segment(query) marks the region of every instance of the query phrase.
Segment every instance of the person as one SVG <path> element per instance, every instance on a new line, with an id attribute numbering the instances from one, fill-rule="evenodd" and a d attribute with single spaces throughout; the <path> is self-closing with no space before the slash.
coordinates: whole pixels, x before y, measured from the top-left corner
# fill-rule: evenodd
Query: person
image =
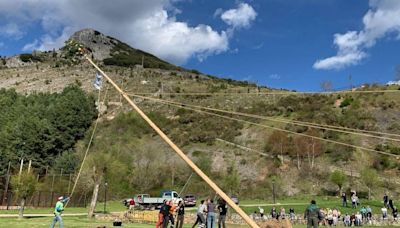
<path id="1" fill-rule="evenodd" d="M 353 193 L 353 196 L 351 198 L 352 204 L 352 208 L 357 208 L 357 204 L 358 198 L 355 193 L 354 195 Z"/>
<path id="2" fill-rule="evenodd" d="M 264 217 L 264 209 L 262 207 L 258 206 L 259 212 L 260 214 L 260 218 L 263 219 Z"/>
<path id="3" fill-rule="evenodd" d="M 224 200 L 220 200 L 222 201 L 220 202 L 218 207 L 219 213 L 218 224 L 218 228 L 226 228 L 225 219 L 226 221 L 226 216 L 228 208 L 225 201 Z"/>
<path id="4" fill-rule="evenodd" d="M 353 225 L 357 226 L 361 226 L 362 224 L 362 214 L 361 216 L 360 212 L 357 212 L 355 216 L 355 224 Z"/>
<path id="5" fill-rule="evenodd" d="M 293 221 L 295 220 L 295 213 L 294 208 L 290 208 L 289 211 L 290 220 Z"/>
<path id="6" fill-rule="evenodd" d="M 182 200 L 180 200 L 178 205 L 177 212 L 177 219 L 176 228 L 181 228 L 183 227 L 185 211 L 185 206 Z"/>
<path id="7" fill-rule="evenodd" d="M 132 213 L 134 211 L 135 203 L 134 199 L 130 199 L 129 204 L 129 212 Z"/>
<path id="8" fill-rule="evenodd" d="M 169 215 L 170 206 L 169 203 L 166 201 L 168 200 L 164 200 L 159 212 L 158 220 L 156 224 L 156 228 L 165 227 L 166 227 L 166 221 L 169 221 L 166 219 Z"/>
<path id="9" fill-rule="evenodd" d="M 209 199 L 207 205 L 207 228 L 215 228 L 215 207 L 213 199 Z"/>
<path id="10" fill-rule="evenodd" d="M 389 199 L 388 204 L 389 208 L 393 211 L 393 206 L 394 208 L 393 201 L 392 199 L 391 199 Z"/>
<path id="11" fill-rule="evenodd" d="M 197 224 L 200 224 L 199 227 L 204 228 L 206 223 L 204 215 L 204 213 L 206 213 L 207 208 L 205 200 L 201 200 L 201 203 L 198 208 L 197 213 L 197 218 L 192 228 L 195 228 Z"/>
<path id="12" fill-rule="evenodd" d="M 277 213 L 275 208 L 274 206 L 271 210 L 270 214 L 271 216 L 271 218 L 277 218 Z"/>
<path id="13" fill-rule="evenodd" d="M 353 214 L 350 216 L 350 222 L 351 220 L 350 226 L 355 225 L 355 222 L 356 218 L 355 213 L 351 213 Z"/>
<path id="14" fill-rule="evenodd" d="M 338 222 L 339 214 L 340 214 L 338 210 L 335 208 L 332 210 L 333 221 L 333 225 L 336 226 L 337 226 Z"/>
<path id="15" fill-rule="evenodd" d="M 307 228 L 314 227 L 312 228 L 317 228 L 318 226 L 319 220 L 323 219 L 321 217 L 320 210 L 316 204 L 316 201 L 312 199 L 310 204 L 306 209 L 304 215 L 304 219 L 307 220 Z"/>
<path id="16" fill-rule="evenodd" d="M 177 206 L 176 206 L 172 200 L 171 200 L 168 202 L 170 207 L 169 210 L 168 217 L 165 217 L 167 218 L 163 220 L 166 222 L 166 223 L 164 227 L 167 227 L 170 220 L 171 224 L 171 227 L 175 226 L 174 225 L 174 213 L 176 209 Z"/>
<path id="17" fill-rule="evenodd" d="M 285 219 L 286 215 L 285 209 L 282 207 L 281 208 L 280 213 L 280 217 L 279 215 L 280 219 Z"/>
<path id="18" fill-rule="evenodd" d="M 332 210 L 328 208 L 327 210 L 327 214 L 326 218 L 329 226 L 332 226 L 333 224 L 333 212 Z"/>
<path id="19" fill-rule="evenodd" d="M 367 210 L 365 206 L 363 206 L 360 210 L 361 215 L 363 220 L 367 218 Z"/>
<path id="20" fill-rule="evenodd" d="M 386 207 L 387 209 L 389 200 L 387 193 L 385 193 L 383 197 L 383 201 L 384 207 Z"/>
<path id="21" fill-rule="evenodd" d="M 396 222 L 397 220 L 398 214 L 398 210 L 396 206 L 394 206 L 392 212 L 393 218 Z"/>
<path id="22" fill-rule="evenodd" d="M 382 219 L 387 219 L 387 208 L 386 207 L 382 207 L 381 211 L 382 213 Z"/>
<path id="23" fill-rule="evenodd" d="M 250 216 L 253 220 L 257 220 L 258 218 L 257 211 L 255 211 L 251 214 L 250 215 Z"/>
<path id="24" fill-rule="evenodd" d="M 367 204 L 366 210 L 367 220 L 371 220 L 372 218 L 372 210 L 370 206 L 368 205 Z"/>
<path id="25" fill-rule="evenodd" d="M 345 192 L 343 192 L 341 197 L 342 199 L 342 207 L 347 207 L 347 197 Z"/>
<path id="26" fill-rule="evenodd" d="M 349 214 L 346 214 L 343 219 L 344 225 L 345 226 L 351 226 L 351 219 Z"/>
<path id="27" fill-rule="evenodd" d="M 54 210 L 54 214 L 55 216 L 51 225 L 50 224 L 50 228 L 54 228 L 57 222 L 59 223 L 59 227 L 62 228 L 63 228 L 63 224 L 61 215 L 64 210 L 64 203 L 68 201 L 69 199 L 69 197 L 63 198 L 65 197 L 61 196 L 57 198 L 59 199 L 58 200 L 55 206 Z"/>

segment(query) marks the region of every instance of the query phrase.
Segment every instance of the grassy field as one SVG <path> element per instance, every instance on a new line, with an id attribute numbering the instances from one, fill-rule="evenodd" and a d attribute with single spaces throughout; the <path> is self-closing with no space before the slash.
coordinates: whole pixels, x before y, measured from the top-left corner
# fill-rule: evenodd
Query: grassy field
<path id="1" fill-rule="evenodd" d="M 267 215 L 273 206 L 279 209 L 283 206 L 288 211 L 290 207 L 294 208 L 297 214 L 302 214 L 309 203 L 311 197 L 299 197 L 297 198 L 293 198 L 282 200 L 277 200 L 276 204 L 272 205 L 272 202 L 261 200 L 242 200 L 240 203 L 241 208 L 249 214 L 259 210 L 257 205 L 260 205 L 264 208 Z M 32 228 L 41 227 L 48 227 L 52 220 L 52 217 L 42 217 L 38 218 L 31 218 L 20 220 L 13 218 L 0 218 L 0 227 L 28 227 Z M 64 216 L 64 221 L 65 227 L 96 227 L 101 225 L 105 225 L 108 227 L 112 226 L 111 222 L 98 221 L 94 220 L 89 220 L 84 216 Z M 351 213 L 361 209 L 352 209 L 350 206 L 345 208 L 341 207 L 341 202 L 340 198 L 334 197 L 313 197 L 321 208 L 338 208 L 343 213 Z M 125 211 L 126 209 L 121 203 L 120 201 L 111 201 L 107 203 L 107 212 L 116 212 Z M 375 214 L 379 213 L 383 202 L 375 201 L 361 200 L 361 205 L 369 205 Z M 51 208 L 39 208 L 37 209 L 28 209 L 24 212 L 27 214 L 51 214 L 53 209 Z M 87 212 L 87 208 L 71 208 L 66 208 L 65 213 L 83 213 Z M 134 227 L 141 228 L 154 227 L 154 225 L 132 224 L 124 224 L 124 227 Z M 0 210 L 0 214 L 17 214 L 19 210 Z M 104 203 L 98 203 L 96 210 L 99 213 L 103 213 Z M 195 210 L 196 207 L 192 208 L 187 208 L 188 211 Z M 299 228 L 304 226 L 295 226 Z"/>
<path id="2" fill-rule="evenodd" d="M 288 211 L 290 207 L 294 208 L 296 213 L 303 213 L 309 202 L 311 198 L 309 197 L 297 197 L 299 198 L 281 199 L 277 200 L 275 205 L 272 204 L 272 202 L 263 200 L 242 200 L 240 203 L 241 208 L 249 214 L 258 211 L 258 205 L 260 205 L 264 208 L 266 213 L 270 213 L 269 212 L 274 205 L 279 210 L 282 206 Z M 350 213 L 355 212 L 361 208 L 352 209 L 350 203 L 348 203 L 348 207 L 341 207 L 341 199 L 336 197 L 313 197 L 317 202 L 318 206 L 321 208 L 337 208 L 343 213 Z M 360 199 L 361 206 L 365 206 L 369 205 L 372 209 L 374 213 L 379 213 L 383 203 L 380 201 L 375 200 L 367 201 L 369 200 Z M 119 212 L 127 210 L 120 201 L 111 201 L 107 203 L 107 212 Z M 38 208 L 36 209 L 26 209 L 25 212 L 27 214 L 51 214 L 54 208 Z M 87 208 L 66 207 L 65 213 L 83 213 L 87 212 Z M 17 214 L 19 210 L 0 210 L 0 214 Z M 104 209 L 104 203 L 98 203 L 96 209 L 97 212 L 102 213 Z M 196 210 L 195 206 L 194 208 L 187 208 L 187 210 Z"/>
<path id="3" fill-rule="evenodd" d="M 317 205 L 321 208 L 336 208 L 343 213 L 350 213 L 358 211 L 363 206 L 370 206 L 374 214 L 380 213 L 383 202 L 376 200 L 372 200 L 360 199 L 360 206 L 356 209 L 351 208 L 351 204 L 349 201 L 347 207 L 342 207 L 340 198 L 336 197 L 300 197 L 296 198 L 292 198 L 280 200 L 277 200 L 275 205 L 272 205 L 272 202 L 263 201 L 259 200 L 244 200 L 240 202 L 241 207 L 248 213 L 256 211 L 258 212 L 258 207 L 255 205 L 261 205 L 265 210 L 268 214 L 273 206 L 277 209 L 284 207 L 287 213 L 290 207 L 294 208 L 295 212 L 298 214 L 302 214 L 309 203 L 311 199 L 315 199 L 317 201 Z"/>
<path id="4" fill-rule="evenodd" d="M 46 218 L 36 218 L 19 220 L 17 219 L 0 219 L 0 227 L 27 228 L 25 227 L 34 228 L 40 228 L 49 227 L 52 221 L 52 218 L 48 217 Z M 95 228 L 101 226 L 112 227 L 112 222 L 106 222 L 91 220 L 89 220 L 83 217 L 63 217 L 64 223 L 64 227 L 73 228 Z M 150 228 L 154 227 L 154 224 L 146 225 L 148 224 L 142 224 L 124 223 L 122 227 L 135 228 Z M 233 228 L 243 228 L 248 226 L 233 226 L 229 225 L 228 227 Z M 294 228 L 305 228 L 305 225 L 294 225 Z M 186 224 L 183 228 L 188 228 L 192 225 Z M 368 226 L 363 226 L 364 228 L 368 228 Z M 388 227 L 395 227 L 393 226 L 385 226 Z"/>

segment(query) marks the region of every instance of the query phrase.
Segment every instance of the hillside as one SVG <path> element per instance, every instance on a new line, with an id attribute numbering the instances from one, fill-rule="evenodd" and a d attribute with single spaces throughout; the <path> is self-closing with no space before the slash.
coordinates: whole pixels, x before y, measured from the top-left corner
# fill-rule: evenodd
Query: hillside
<path id="1" fill-rule="evenodd" d="M 400 93 L 395 93 L 301 94 L 264 94 L 277 91 L 245 82 L 223 79 L 180 68 L 142 51 L 130 47 L 122 42 L 93 30 L 84 30 L 75 33 L 62 49 L 48 52 L 37 52 L 4 59 L 0 65 L 0 88 L 15 89 L 19 94 L 50 93 L 61 92 L 67 85 L 74 84 L 93 96 L 98 96 L 92 85 L 96 71 L 86 62 L 77 61 L 71 53 L 78 43 L 90 49 L 95 60 L 127 93 L 144 94 L 154 97 L 183 103 L 272 117 L 367 130 L 400 134 Z M 398 176 L 400 168 L 398 160 L 385 156 L 348 147 L 281 132 L 242 122 L 197 113 L 181 107 L 172 107 L 135 98 L 136 103 L 148 113 L 153 120 L 207 173 L 230 193 L 253 198 L 269 198 L 273 181 L 277 186 L 278 195 L 315 194 L 335 194 L 337 188 L 330 180 L 330 171 L 342 170 L 349 176 L 344 189 L 355 189 L 359 192 L 367 192 L 361 174 L 366 168 L 376 169 L 380 178 L 373 190 L 374 197 L 380 197 L 383 191 L 390 190 L 392 194 L 400 194 L 398 187 L 400 180 Z M 109 173 L 103 175 L 110 181 L 110 190 L 117 196 L 125 196 L 135 192 L 156 192 L 162 189 L 173 188 L 181 189 L 191 174 L 187 166 L 174 154 L 126 104 L 111 86 L 105 85 L 102 96 L 107 93 L 107 99 L 101 103 L 101 116 L 90 157 L 92 164 L 102 164 Z M 332 140 L 348 143 L 400 155 L 400 143 L 391 141 L 335 132 L 273 121 L 233 116 L 255 123 Z M 90 134 L 90 128 L 84 140 L 78 141 L 74 150 L 74 158 L 69 153 L 56 157 L 55 161 L 81 158 Z M 211 190 L 195 176 L 189 184 L 187 191 L 204 194 Z M 388 86 L 369 85 L 361 90 L 399 90 L 398 86 Z M 244 150 L 223 142 L 223 140 L 245 146 L 259 152 Z M 209 95 L 193 95 L 184 93 L 205 93 Z M 89 171 L 85 177 L 90 179 Z"/>

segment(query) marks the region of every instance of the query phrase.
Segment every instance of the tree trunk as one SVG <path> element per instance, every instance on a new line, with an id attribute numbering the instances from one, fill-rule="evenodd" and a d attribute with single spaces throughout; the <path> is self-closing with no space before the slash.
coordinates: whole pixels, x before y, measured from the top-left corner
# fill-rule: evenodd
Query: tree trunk
<path id="1" fill-rule="evenodd" d="M 368 200 L 371 200 L 371 189 L 372 188 L 368 187 Z"/>
<path id="2" fill-rule="evenodd" d="M 99 180 L 96 181 L 94 187 L 91 201 L 88 214 L 88 218 L 92 218 L 94 215 L 96 205 L 98 196 L 99 189 L 100 183 L 100 177 Z"/>
<path id="3" fill-rule="evenodd" d="M 341 197 L 343 192 L 342 191 L 342 186 L 338 186 L 339 188 L 339 197 Z"/>
<path id="4" fill-rule="evenodd" d="M 23 217 L 24 209 L 25 205 L 25 201 L 26 201 L 25 197 L 23 197 L 20 202 L 19 217 L 19 219 L 22 219 Z"/>
<path id="5" fill-rule="evenodd" d="M 312 146 L 308 145 L 307 152 L 307 156 L 309 164 L 309 167 L 311 167 L 311 162 L 310 151 L 310 147 Z"/>
<path id="6" fill-rule="evenodd" d="M 283 151 L 283 143 L 281 143 L 281 151 L 280 149 L 281 155 L 281 160 L 282 166 L 284 164 Z"/>
<path id="7" fill-rule="evenodd" d="M 297 167 L 299 171 L 300 169 L 300 157 L 298 151 L 297 153 Z"/>
<path id="8" fill-rule="evenodd" d="M 313 141 L 312 148 L 312 160 L 311 167 L 313 170 L 314 165 L 315 153 L 315 144 Z"/>

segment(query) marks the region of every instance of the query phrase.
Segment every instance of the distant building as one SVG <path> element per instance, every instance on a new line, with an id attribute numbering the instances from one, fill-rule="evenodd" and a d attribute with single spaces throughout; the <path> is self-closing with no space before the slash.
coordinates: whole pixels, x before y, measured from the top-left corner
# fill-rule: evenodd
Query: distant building
<path id="1" fill-rule="evenodd" d="M 398 81 L 390 81 L 385 84 L 387 85 L 400 85 L 400 80 Z"/>

